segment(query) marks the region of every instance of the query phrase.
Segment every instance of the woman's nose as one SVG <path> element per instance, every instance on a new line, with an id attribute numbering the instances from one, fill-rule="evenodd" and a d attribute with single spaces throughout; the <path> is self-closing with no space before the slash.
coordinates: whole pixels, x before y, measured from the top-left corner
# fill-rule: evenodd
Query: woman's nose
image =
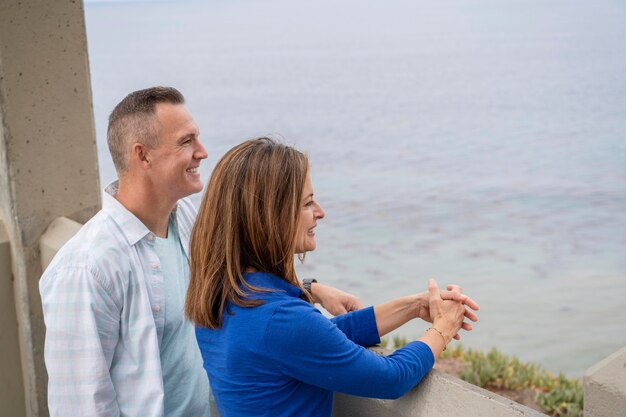
<path id="1" fill-rule="evenodd" d="M 322 207 L 318 205 L 318 209 L 316 214 L 316 218 L 319 219 L 321 219 L 325 217 L 325 212 Z"/>

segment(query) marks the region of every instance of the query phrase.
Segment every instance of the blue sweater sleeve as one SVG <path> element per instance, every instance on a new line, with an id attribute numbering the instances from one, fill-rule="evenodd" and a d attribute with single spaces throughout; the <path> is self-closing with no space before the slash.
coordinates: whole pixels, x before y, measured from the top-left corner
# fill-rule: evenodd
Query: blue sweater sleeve
<path id="1" fill-rule="evenodd" d="M 354 395 L 379 398 L 398 398 L 414 387 L 432 367 L 434 363 L 434 357 L 429 347 L 421 342 L 413 342 L 386 357 L 373 353 L 351 341 L 334 323 L 326 318 L 314 307 L 298 300 L 291 300 L 281 304 L 274 312 L 266 327 L 265 339 L 266 355 L 287 376 L 318 387 Z M 358 315 L 354 315 L 354 322 L 347 326 L 353 331 L 358 325 Z"/>
<path id="2" fill-rule="evenodd" d="M 380 343 L 380 339 L 377 328 L 375 315 L 373 306 L 337 316 L 331 319 L 331 322 L 353 342 L 362 346 L 372 346 Z"/>

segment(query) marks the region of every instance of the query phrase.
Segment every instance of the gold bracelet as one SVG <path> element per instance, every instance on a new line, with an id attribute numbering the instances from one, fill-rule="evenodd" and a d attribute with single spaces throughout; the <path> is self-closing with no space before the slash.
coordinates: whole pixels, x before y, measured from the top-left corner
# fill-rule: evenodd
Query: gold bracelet
<path id="1" fill-rule="evenodd" d="M 442 332 L 437 329 L 433 327 L 431 327 L 426 331 L 433 330 L 434 330 L 440 334 L 444 342 L 444 346 L 443 351 L 447 350 L 446 349 L 446 344 L 447 346 L 446 340 Z"/>

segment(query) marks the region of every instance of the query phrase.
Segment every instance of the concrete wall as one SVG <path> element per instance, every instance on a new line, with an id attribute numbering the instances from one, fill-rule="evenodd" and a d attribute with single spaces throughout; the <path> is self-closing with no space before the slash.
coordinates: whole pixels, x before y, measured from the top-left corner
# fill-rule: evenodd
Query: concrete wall
<path id="1" fill-rule="evenodd" d="M 47 380 L 42 354 L 44 331 L 38 285 L 41 272 L 39 245 L 39 237 L 54 218 L 64 216 L 83 223 L 96 212 L 100 203 L 99 186 L 83 6 L 82 1 L 30 0 L 26 1 L 5 0 L 0 3 L 0 221 L 4 223 L 10 244 L 16 318 L 18 323 L 20 359 L 24 385 L 26 416 L 47 416 L 46 384 Z M 2 323 L 1 333 L 16 331 L 15 324 Z"/>
<path id="2" fill-rule="evenodd" d="M 357 397 L 336 393 L 333 412 L 333 417 L 445 417 L 449 416 L 480 417 L 537 417 L 546 415 L 496 394 L 468 383 L 450 375 L 437 370 L 431 370 L 427 376 L 413 389 L 397 400 L 386 400 Z M 379 354 L 386 355 L 391 354 L 390 350 L 378 347 L 369 349 Z"/>
<path id="3" fill-rule="evenodd" d="M 626 416 L 626 346 L 589 369 L 584 376 L 584 409 L 585 417 L 621 417 Z"/>
<path id="4" fill-rule="evenodd" d="M 537 417 L 546 415 L 513 401 L 436 370 L 432 370 L 419 385 L 399 399 L 395 400 L 384 400 L 355 397 L 342 394 L 336 394 L 333 417 L 446 417 L 450 416 L 479 417 Z"/>
<path id="5" fill-rule="evenodd" d="M 25 415 L 25 408 L 23 382 L 20 355 L 16 313 L 14 300 L 13 277 L 11 266 L 11 255 L 10 242 L 2 223 L 0 221 L 0 330 L 0 370 L 0 403 L 2 407 L 0 414 L 17 417 Z"/>

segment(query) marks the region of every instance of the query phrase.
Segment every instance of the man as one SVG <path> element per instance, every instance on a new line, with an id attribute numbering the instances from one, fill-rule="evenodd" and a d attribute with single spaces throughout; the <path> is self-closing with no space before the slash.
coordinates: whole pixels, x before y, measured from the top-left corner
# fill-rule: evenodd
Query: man
<path id="1" fill-rule="evenodd" d="M 183 95 L 174 88 L 156 87 L 131 93 L 115 107 L 109 118 L 108 144 L 119 179 L 105 189 L 102 209 L 60 250 L 42 276 L 40 287 L 46 326 L 45 359 L 49 377 L 48 395 L 50 416 L 209 416 L 209 386 L 195 338 L 193 326 L 183 315 L 183 304 L 188 281 L 188 242 L 196 212 L 195 208 L 185 197 L 201 191 L 203 186 L 198 169 L 207 152 L 200 142 L 198 126 L 185 106 Z M 358 299 L 333 288 L 309 282 L 313 296 L 333 314 L 363 307 Z"/>

